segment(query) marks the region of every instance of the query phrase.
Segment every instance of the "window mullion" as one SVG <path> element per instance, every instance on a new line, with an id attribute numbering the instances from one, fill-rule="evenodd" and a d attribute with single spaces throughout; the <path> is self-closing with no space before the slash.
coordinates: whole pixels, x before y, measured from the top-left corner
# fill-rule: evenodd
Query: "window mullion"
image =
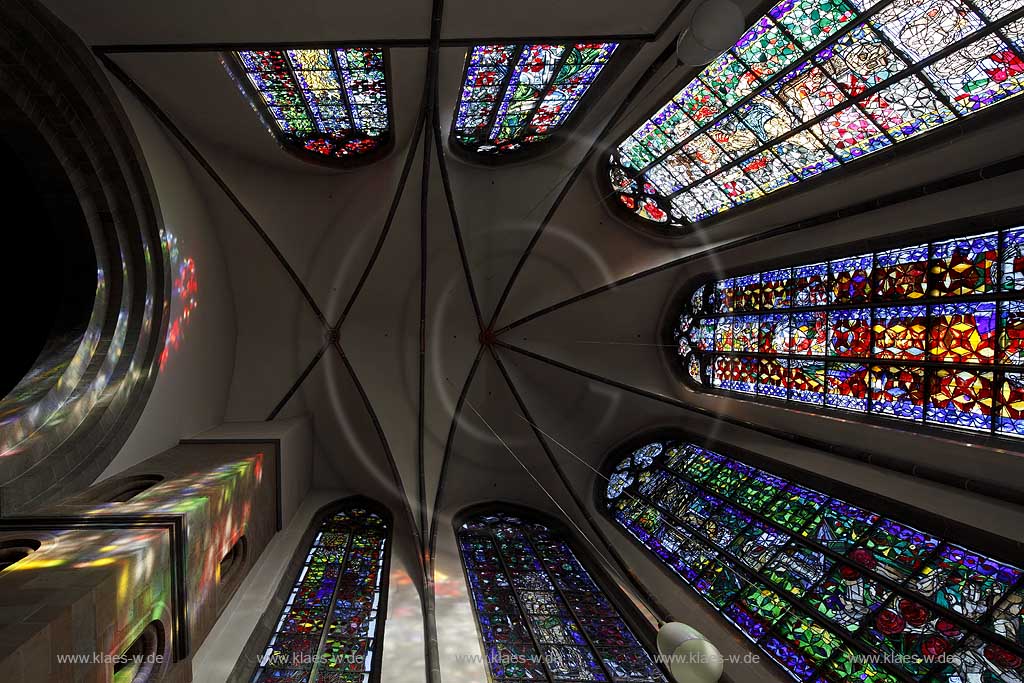
<path id="1" fill-rule="evenodd" d="M 577 614 L 577 610 L 568 599 L 565 593 L 558 585 L 549 567 L 546 559 L 542 558 L 532 536 L 525 527 L 522 532 L 525 539 L 543 567 L 544 571 L 555 591 L 569 611 L 581 634 L 594 654 L 595 659 L 604 673 L 608 682 L 616 679 L 605 663 L 596 645 Z M 568 547 L 569 543 L 564 543 Z"/>
<path id="2" fill-rule="evenodd" d="M 524 117 L 524 134 L 532 124 L 533 119 L 539 108 L 550 94 L 555 88 L 556 82 L 560 73 L 575 47 L 576 43 L 569 43 L 564 46 L 563 52 L 553 69 L 551 79 L 544 87 L 543 91 L 534 104 L 530 111 L 528 116 Z"/>
<path id="3" fill-rule="evenodd" d="M 503 572 L 507 578 L 512 595 L 529 634 L 533 645 L 540 659 L 541 664 L 548 680 L 553 682 L 555 678 L 548 665 L 547 659 L 541 646 L 531 619 L 519 595 L 519 589 L 515 586 L 513 577 L 505 560 L 499 537 L 493 528 L 488 525 L 487 532 L 495 548 L 495 553 Z"/>
<path id="4" fill-rule="evenodd" d="M 498 115 L 514 74 L 519 63 L 523 58 L 523 51 L 527 45 L 524 44 L 515 44 L 513 48 L 508 65 L 507 72 L 503 78 L 501 86 L 498 91 L 501 99 L 495 101 L 493 109 L 489 115 L 487 124 L 481 130 L 486 131 L 485 139 L 489 141 L 493 142 L 494 128 Z"/>

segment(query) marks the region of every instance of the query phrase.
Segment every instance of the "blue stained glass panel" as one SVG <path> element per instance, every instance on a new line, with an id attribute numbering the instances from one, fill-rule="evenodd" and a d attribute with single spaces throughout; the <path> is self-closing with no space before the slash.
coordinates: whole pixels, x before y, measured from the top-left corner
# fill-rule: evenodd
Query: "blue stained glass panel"
<path id="1" fill-rule="evenodd" d="M 1002 290 L 1007 291 L 1015 291 L 1024 290 L 1024 228 L 1014 228 L 1003 233 L 1000 263 L 1002 282 Z"/>
<path id="2" fill-rule="evenodd" d="M 873 366 L 871 370 L 871 400 L 872 412 L 901 419 L 922 420 L 924 412 L 924 373 L 922 368 L 903 366 Z"/>
<path id="3" fill-rule="evenodd" d="M 831 407 L 859 412 L 867 412 L 868 407 L 870 375 L 868 366 L 858 363 L 829 363 L 827 369 L 825 405 Z"/>
<path id="4" fill-rule="evenodd" d="M 996 424 L 997 431 L 1002 434 L 1014 437 L 1024 437 L 1024 374 L 1020 373 L 1006 372 L 999 389 L 998 402 L 998 414 Z"/>
<path id="5" fill-rule="evenodd" d="M 824 305 L 828 303 L 828 263 L 820 263 L 794 267 L 794 283 L 793 306 L 803 307 Z"/>
<path id="6" fill-rule="evenodd" d="M 452 140 L 470 153 L 494 156 L 516 152 L 548 139 L 565 124 L 605 68 L 618 46 L 614 42 L 596 43 L 579 43 L 561 44 L 499 44 L 477 45 L 467 54 L 466 73 L 451 131 Z M 619 146 L 620 159 L 630 168 L 639 170 L 674 144 L 658 124 L 667 122 L 670 112 L 658 120 L 645 122 L 628 141 Z M 671 187 L 655 182 L 656 191 L 672 193 Z"/>
<path id="7" fill-rule="evenodd" d="M 926 412 L 926 420 L 934 423 L 959 427 L 964 429 L 985 431 L 990 429 L 992 422 L 994 395 L 994 373 L 957 369 L 938 369 L 932 374 L 929 390 L 929 401 Z"/>
<path id="8" fill-rule="evenodd" d="M 822 405 L 824 401 L 825 385 L 825 362 L 820 360 L 800 360 L 792 359 L 790 363 L 791 385 L 790 396 L 792 400 L 815 405 Z"/>
<path id="9" fill-rule="evenodd" d="M 830 303 L 861 303 L 870 300 L 872 292 L 871 283 L 873 263 L 873 254 L 859 256 L 835 260 L 830 262 Z"/>
<path id="10" fill-rule="evenodd" d="M 607 668 L 652 683 L 662 683 L 667 679 L 557 529 L 510 513 L 478 513 L 460 526 L 458 536 L 463 564 L 474 598 L 474 607 L 492 680 L 520 679 L 608 681 Z M 667 540 L 667 529 L 655 519 L 641 513 L 635 518 L 622 507 L 618 518 L 638 537 L 653 541 L 652 532 Z M 519 634 L 519 638 L 493 639 L 495 622 L 501 623 L 506 632 Z M 670 547 L 679 548 L 678 543 L 669 540 Z"/>
<path id="11" fill-rule="evenodd" d="M 692 483 L 691 491 L 714 487 L 722 498 L 701 491 L 689 497 L 686 505 L 671 506 L 638 490 L 627 513 L 621 497 L 607 502 L 615 522 L 678 575 L 745 636 L 789 672 L 802 680 L 822 665 L 842 679 L 895 683 L 902 668 L 917 676 L 913 658 L 892 656 L 920 651 L 914 647 L 932 636 L 968 643 L 979 682 L 981 670 L 1004 672 L 1014 654 L 1001 650 L 997 636 L 1016 633 L 1022 622 L 1020 590 L 1015 588 L 1024 572 L 1020 568 L 812 489 L 786 482 L 766 472 L 685 441 L 671 439 L 657 442 L 670 457 L 658 456 L 647 467 L 663 467 L 671 458 L 674 469 Z M 948 609 L 974 625 L 969 629 L 936 613 Z M 860 641 L 864 651 L 854 652 L 842 643 L 841 632 Z M 871 665 L 863 664 L 864 653 L 875 659 Z M 755 491 L 766 485 L 767 498 Z"/>

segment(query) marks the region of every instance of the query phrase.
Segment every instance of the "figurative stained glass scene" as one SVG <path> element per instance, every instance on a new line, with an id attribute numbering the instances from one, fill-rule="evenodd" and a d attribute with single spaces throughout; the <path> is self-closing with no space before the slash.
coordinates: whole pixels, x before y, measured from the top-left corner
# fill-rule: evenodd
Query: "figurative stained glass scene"
<path id="1" fill-rule="evenodd" d="M 452 140 L 467 151 L 478 154 L 495 155 L 523 150 L 549 138 L 561 129 L 605 68 L 617 48 L 618 43 L 578 43 L 574 44 L 502 44 L 476 45 L 467 55 L 464 80 L 452 127 Z"/>
<path id="2" fill-rule="evenodd" d="M 788 481 L 769 472 L 682 440 L 653 441 L 616 461 L 604 498 L 612 519 L 797 681 L 867 683 L 920 681 L 958 683 L 1021 682 L 1024 678 L 1024 570 L 839 499 Z"/>
<path id="3" fill-rule="evenodd" d="M 261 659 L 251 683 L 334 682 L 369 683 L 383 635 L 383 614 L 382 595 L 386 595 L 384 568 L 390 531 L 387 521 L 378 513 L 357 504 L 332 514 L 322 522 Z"/>
<path id="4" fill-rule="evenodd" d="M 358 48 L 275 50 L 251 50 L 232 53 L 232 59 L 241 67 L 246 89 L 254 94 L 253 103 L 284 146 L 323 159 L 355 159 L 379 149 L 387 143 L 391 134 L 385 52 L 380 48 L 363 47 Z"/>
<path id="5" fill-rule="evenodd" d="M 722 279 L 703 284 L 688 297 L 675 335 L 684 378 L 699 389 L 724 391 L 950 429 L 1008 437 L 1024 437 L 1024 228 L 1017 227 Z"/>
<path id="6" fill-rule="evenodd" d="M 676 233 L 695 223 L 868 156 L 1012 98 L 1024 90 L 1024 0 L 782 0 L 745 32 L 733 47 L 714 60 L 611 152 L 608 178 L 619 204 L 644 219 Z"/>
<path id="7" fill-rule="evenodd" d="M 666 677 L 561 534 L 541 523 L 503 512 L 476 515 L 458 529 L 458 540 L 491 681 L 543 680 L 550 681 L 666 682 Z"/>

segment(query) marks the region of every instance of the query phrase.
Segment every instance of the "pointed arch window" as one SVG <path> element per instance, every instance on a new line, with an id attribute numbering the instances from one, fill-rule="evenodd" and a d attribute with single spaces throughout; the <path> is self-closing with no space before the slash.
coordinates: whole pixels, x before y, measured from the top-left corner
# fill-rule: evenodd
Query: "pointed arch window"
<path id="1" fill-rule="evenodd" d="M 462 88 L 452 125 L 451 139 L 455 148 L 477 157 L 492 157 L 524 152 L 549 139 L 560 131 L 605 70 L 619 44 L 612 42 L 592 43 L 580 42 L 564 44 L 490 44 L 474 46 L 467 55 Z"/>
<path id="2" fill-rule="evenodd" d="M 347 47 L 343 48 L 238 51 L 231 53 L 229 63 L 238 76 L 237 80 L 266 124 L 285 148 L 308 160 L 350 164 L 379 157 L 391 143 L 392 133 L 389 90 L 387 80 L 387 50 L 374 47 Z"/>
<path id="3" fill-rule="evenodd" d="M 663 682 L 667 680 L 617 608 L 558 528 L 518 513 L 497 511 L 475 514 L 458 528 L 458 541 L 491 681 L 517 680 L 568 681 L 628 681 Z"/>
<path id="4" fill-rule="evenodd" d="M 390 514 L 368 501 L 359 500 L 349 502 L 329 513 L 320 523 L 314 539 L 251 682 L 260 683 L 348 681 L 368 682 L 380 680 L 380 664 L 387 596 L 387 581 L 391 534 Z"/>
<path id="5" fill-rule="evenodd" d="M 674 334 L 685 381 L 698 390 L 721 392 L 885 420 L 1001 437 L 1024 438 L 1024 228 L 1012 227 L 865 253 L 851 253 L 835 258 L 739 275 L 703 283 L 688 296 Z"/>
<path id="6" fill-rule="evenodd" d="M 609 181 L 620 205 L 674 235 L 691 225 L 891 147 L 1009 99 L 1024 91 L 1024 7 L 1022 0 L 781 0 L 753 25 L 732 48 L 717 58 L 614 149 L 609 160 Z"/>
<path id="7" fill-rule="evenodd" d="M 1020 681 L 1024 675 L 1024 570 L 849 502 L 852 495 L 833 496 L 795 483 L 773 473 L 679 438 L 643 440 L 639 448 L 628 447 L 612 457 L 604 498 L 606 514 L 796 680 L 817 682 Z"/>

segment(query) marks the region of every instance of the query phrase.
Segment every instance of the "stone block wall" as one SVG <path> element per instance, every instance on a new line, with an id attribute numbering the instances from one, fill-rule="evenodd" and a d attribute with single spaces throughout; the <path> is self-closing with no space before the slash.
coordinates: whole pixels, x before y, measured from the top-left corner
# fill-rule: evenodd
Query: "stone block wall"
<path id="1" fill-rule="evenodd" d="M 11 672 L 15 681 L 41 680 L 56 683 L 113 682 L 116 658 L 138 641 L 152 649 L 155 635 L 157 653 L 163 655 L 145 680 L 166 683 L 191 680 L 191 654 L 202 643 L 233 594 L 277 529 L 279 493 L 276 443 L 182 444 L 32 515 L 0 518 L 0 561 L 18 560 L 0 571 L 0 671 Z M 16 548 L 27 548 L 29 554 L 20 560 Z"/>

